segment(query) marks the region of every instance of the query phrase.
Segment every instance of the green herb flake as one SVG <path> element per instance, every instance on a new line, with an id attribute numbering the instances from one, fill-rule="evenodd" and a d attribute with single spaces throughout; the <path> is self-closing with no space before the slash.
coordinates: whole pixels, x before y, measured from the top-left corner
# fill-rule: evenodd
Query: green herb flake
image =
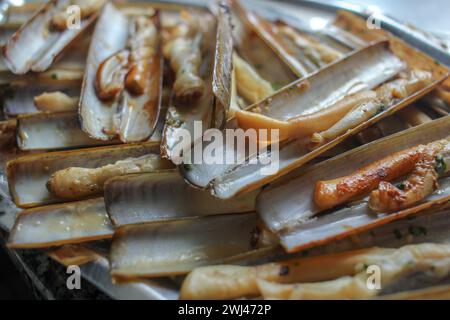
<path id="1" fill-rule="evenodd" d="M 444 157 L 440 155 L 438 155 L 435 159 L 435 168 L 436 172 L 440 175 L 443 175 L 447 170 L 447 166 L 445 162 Z"/>
<path id="2" fill-rule="evenodd" d="M 406 187 L 405 183 L 401 183 L 397 185 L 397 188 L 400 190 L 404 191 L 406 188 Z"/>
<path id="3" fill-rule="evenodd" d="M 394 230 L 393 232 L 397 240 L 401 240 L 403 237 L 403 236 L 399 230 L 398 229 L 394 229 Z"/>
<path id="4" fill-rule="evenodd" d="M 379 114 L 384 112 L 389 108 L 385 105 L 380 105 L 380 106 L 377 113 Z"/>
<path id="5" fill-rule="evenodd" d="M 279 275 L 282 276 L 288 276 L 290 271 L 289 267 L 287 266 L 283 266 L 280 268 Z"/>
<path id="6" fill-rule="evenodd" d="M 52 79 L 54 80 L 58 80 L 58 75 L 55 73 L 54 72 L 51 76 Z"/>
<path id="7" fill-rule="evenodd" d="M 283 88 L 284 86 L 283 84 L 277 83 L 273 83 L 272 86 L 275 91 L 277 91 Z"/>
<path id="8" fill-rule="evenodd" d="M 185 171 L 189 172 L 193 170 L 193 165 L 189 164 L 183 164 L 183 167 Z"/>
<path id="9" fill-rule="evenodd" d="M 425 227 L 411 226 L 410 225 L 408 232 L 413 236 L 417 237 L 422 236 L 426 236 L 427 234 L 427 229 Z"/>

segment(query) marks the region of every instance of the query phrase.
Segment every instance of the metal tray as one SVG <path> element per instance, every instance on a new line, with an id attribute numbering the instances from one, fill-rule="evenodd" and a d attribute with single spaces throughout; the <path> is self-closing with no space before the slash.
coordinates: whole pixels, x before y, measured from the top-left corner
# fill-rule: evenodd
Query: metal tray
<path id="1" fill-rule="evenodd" d="M 390 31 L 410 44 L 426 53 L 438 61 L 450 67 L 450 51 L 440 44 L 439 39 L 404 24 L 384 14 L 370 12 L 366 7 L 339 0 L 284 0 L 280 1 L 244 0 L 245 5 L 267 18 L 273 20 L 281 18 L 287 22 L 302 29 L 311 30 L 333 21 L 338 10 L 347 10 L 366 18 L 370 17 L 381 24 L 381 27 Z M 153 279 L 137 283 L 121 284 L 112 284 L 109 272 L 108 261 L 106 256 L 95 261 L 81 266 L 82 276 L 92 284 L 112 298 L 117 299 L 178 299 L 178 287 L 175 282 L 169 279 Z M 0 193 L 4 198 L 0 205 L 0 209 L 6 213 L 0 216 L 0 227 L 8 231 L 11 227 L 18 209 L 8 200 L 8 193 L 4 175 L 0 172 Z M 198 6 L 207 6 L 208 0 L 168 0 L 166 1 L 150 1 L 154 2 L 166 2 Z M 129 1 L 133 2 L 148 2 L 146 1 Z"/>

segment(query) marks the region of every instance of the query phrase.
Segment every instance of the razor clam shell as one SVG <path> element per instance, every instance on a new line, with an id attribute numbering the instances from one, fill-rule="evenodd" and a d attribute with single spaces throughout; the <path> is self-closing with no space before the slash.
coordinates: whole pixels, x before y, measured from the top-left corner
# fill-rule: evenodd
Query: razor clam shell
<path id="1" fill-rule="evenodd" d="M 379 42 L 353 54 L 333 64 L 302 80 L 298 80 L 272 96 L 253 106 L 249 109 L 259 109 L 263 114 L 276 119 L 285 121 L 300 115 L 310 114 L 323 109 L 340 99 L 352 93 L 365 89 L 372 89 L 393 77 L 404 68 L 404 64 L 390 51 L 386 42 Z M 183 170 L 183 174 L 190 183 L 203 188 L 215 179 L 223 175 L 233 167 L 229 165 L 217 165 L 213 166 L 203 165 L 193 165 L 190 171 Z M 284 165 L 283 161 L 290 163 L 304 157 L 308 152 L 301 146 L 302 154 L 298 154 L 299 147 L 294 143 L 283 148 L 283 152 L 280 156 L 280 165 Z M 230 197 L 220 190 L 216 190 L 218 197 Z M 261 176 L 257 174 L 250 180 L 260 180 Z M 235 150 L 225 150 L 224 153 L 235 153 Z M 250 172 L 257 171 L 252 168 Z M 247 176 L 238 174 L 244 178 Z"/>
<path id="2" fill-rule="evenodd" d="M 292 69 L 273 51 L 271 47 L 266 44 L 253 29 L 249 21 L 248 11 L 237 1 L 231 1 L 231 8 L 234 44 L 239 54 L 244 60 L 255 68 L 261 77 L 270 82 L 276 86 L 284 86 L 298 79 L 298 77 Z"/>
<path id="3" fill-rule="evenodd" d="M 103 141 L 92 139 L 81 129 L 79 125 L 77 112 L 63 112 L 61 113 L 40 113 L 33 115 L 24 115 L 18 117 L 17 136 L 17 144 L 20 149 L 25 151 L 36 150 L 51 150 L 75 148 L 98 146 L 109 144 Z M 111 144 L 118 143 L 118 141 L 112 141 L 108 143 Z"/>
<path id="4" fill-rule="evenodd" d="M 18 216 L 9 237 L 8 244 L 9 248 L 40 248 L 68 244 L 72 244 L 108 238 L 112 237 L 114 230 L 106 212 L 103 199 L 101 198 L 91 200 L 66 204 L 49 206 L 23 211 Z"/>
<path id="5" fill-rule="evenodd" d="M 6 115 L 14 117 L 23 114 L 39 113 L 41 111 L 36 108 L 34 102 L 34 98 L 45 92 L 51 92 L 60 91 L 72 97 L 79 96 L 80 92 L 80 87 L 71 83 L 66 84 L 63 80 L 61 84 L 56 81 L 52 84 L 40 84 L 40 82 L 34 83 L 21 83 L 14 85 L 7 89 L 3 103 Z"/>
<path id="6" fill-rule="evenodd" d="M 218 2 L 217 15 L 217 27 L 216 44 L 212 90 L 216 98 L 215 109 L 215 122 L 214 126 L 217 128 L 223 128 L 227 120 L 227 115 L 231 99 L 231 86 L 232 62 L 233 46 L 232 29 L 230 11 L 229 7 L 224 2 L 219 0 Z"/>
<path id="7" fill-rule="evenodd" d="M 271 247 L 254 247 L 254 233 L 257 229 L 258 218 L 255 213 L 242 214 L 208 217 L 199 219 L 147 224 L 135 226 L 127 226 L 119 228 L 114 235 L 110 255 L 111 272 L 113 279 L 120 281 L 146 277 L 154 277 L 184 274 L 199 266 L 210 265 L 261 254 L 262 251 L 267 251 Z"/>
<path id="8" fill-rule="evenodd" d="M 123 92 L 130 104 L 123 106 L 124 110 L 119 111 L 121 115 L 119 133 L 120 140 L 124 142 L 136 142 L 148 140 L 152 135 L 156 129 L 161 111 L 163 83 L 163 75 L 164 61 L 162 53 L 162 44 L 159 38 L 156 52 L 152 57 L 152 65 L 151 78 L 146 91 L 143 95 L 136 97 L 126 92 Z M 160 12 L 156 11 L 155 15 L 152 18 L 155 25 L 158 30 L 158 37 L 161 30 Z"/>
<path id="9" fill-rule="evenodd" d="M 444 204 L 450 200 L 450 177 L 439 179 L 440 188 L 430 196 L 422 203 L 412 208 L 391 214 L 374 214 L 367 208 L 367 199 L 344 208 L 338 208 L 317 216 L 320 212 L 314 203 L 313 196 L 316 182 L 335 178 L 347 175 L 368 164 L 399 151 L 421 144 L 425 144 L 448 137 L 450 130 L 450 118 L 446 117 L 408 130 L 395 135 L 358 148 L 313 167 L 299 176 L 284 184 L 270 188 L 261 193 L 257 201 L 257 210 L 267 227 L 279 236 L 283 246 L 288 252 L 292 252 L 346 237 L 407 216 L 418 213 L 432 207 Z"/>
<path id="10" fill-rule="evenodd" d="M 110 102 L 101 101 L 97 96 L 94 84 L 99 65 L 107 58 L 125 48 L 129 35 L 129 20 L 126 14 L 118 9 L 109 2 L 104 8 L 96 25 L 88 55 L 85 77 L 83 82 L 79 112 L 81 121 L 82 129 L 92 137 L 101 140 L 112 140 L 117 133 L 122 142 L 137 142 L 147 140 L 152 134 L 156 127 L 160 112 L 163 80 L 163 61 L 160 44 L 158 44 L 157 56 L 154 60 L 151 83 L 148 91 L 136 98 L 124 91 L 125 98 L 133 100 L 136 106 L 123 106 L 124 110 L 120 110 L 121 116 L 120 132 L 114 133 L 113 126 L 114 104 L 121 103 L 115 100 Z M 159 29 L 159 13 L 154 18 Z M 152 100 L 152 104 L 147 106 L 145 100 Z"/>
<path id="11" fill-rule="evenodd" d="M 211 43 L 209 54 L 203 54 L 202 61 L 199 72 L 200 76 L 204 81 L 205 85 L 202 95 L 196 100 L 188 102 L 184 102 L 176 101 L 174 94 L 172 96 L 171 102 L 168 109 L 161 147 L 161 155 L 166 158 L 170 159 L 175 162 L 175 159 L 180 155 L 174 152 L 174 149 L 180 148 L 184 151 L 191 147 L 191 141 L 180 141 L 180 136 L 185 132 L 189 132 L 194 140 L 201 138 L 202 132 L 197 133 L 194 129 L 195 122 L 201 122 L 203 131 L 211 127 L 215 122 L 214 105 L 215 97 L 213 91 L 213 80 L 215 75 L 214 64 L 217 57 L 215 50 L 216 48 L 215 43 Z M 211 34 L 208 38 L 215 39 L 217 33 L 216 26 L 210 30 Z"/>
<path id="12" fill-rule="evenodd" d="M 66 0 L 52 0 L 47 3 L 10 38 L 3 50 L 6 65 L 14 74 L 24 74 L 31 70 L 35 72 L 39 72 L 46 71 L 65 48 L 96 19 L 97 14 L 94 14 L 80 22 L 80 28 L 68 29 L 61 32 L 49 30 L 49 23 L 54 13 L 60 10 L 71 1 Z"/>
<path id="13" fill-rule="evenodd" d="M 109 180 L 105 186 L 104 196 L 107 210 L 111 219 L 116 226 L 181 219 L 223 214 L 254 212 L 256 197 L 260 190 L 230 200 L 224 201 L 212 196 L 209 192 L 192 187 L 186 183 L 177 171 L 162 172 L 118 177 Z"/>
<path id="14" fill-rule="evenodd" d="M 111 139 L 107 132 L 111 132 L 112 125 L 112 106 L 105 103 L 98 99 L 94 85 L 98 67 L 105 59 L 116 53 L 125 47 L 128 36 L 128 18 L 112 4 L 108 2 L 103 9 L 96 25 L 88 55 L 86 69 L 82 89 L 79 113 L 83 130 L 95 139 L 107 140 Z"/>
<path id="15" fill-rule="evenodd" d="M 7 166 L 8 182 L 12 198 L 16 205 L 22 208 L 28 208 L 48 204 L 65 202 L 65 200 L 56 197 L 47 190 L 46 184 L 51 175 L 57 171 L 71 167 L 96 168 L 130 158 L 137 158 L 149 154 L 159 154 L 159 143 L 148 143 L 146 144 L 122 145 L 79 150 L 55 152 L 25 156 L 9 162 Z"/>

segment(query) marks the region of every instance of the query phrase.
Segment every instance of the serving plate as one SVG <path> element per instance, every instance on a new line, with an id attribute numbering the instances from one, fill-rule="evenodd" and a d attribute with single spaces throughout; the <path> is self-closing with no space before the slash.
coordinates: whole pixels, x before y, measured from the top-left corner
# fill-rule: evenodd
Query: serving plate
<path id="1" fill-rule="evenodd" d="M 390 31 L 413 46 L 421 50 L 445 65 L 450 66 L 450 53 L 441 44 L 438 40 L 418 30 L 408 26 L 390 17 L 378 12 L 372 12 L 365 7 L 338 0 L 290 0 L 278 1 L 246 0 L 244 5 L 272 21 L 281 18 L 290 24 L 301 29 L 320 31 L 335 19 L 337 10 L 347 10 L 357 14 L 367 19 L 370 26 L 375 27 L 379 26 Z M 99 252 L 98 260 L 81 265 L 82 276 L 113 299 L 178 299 L 178 286 L 176 282 L 170 279 L 159 279 L 145 280 L 141 282 L 122 284 L 113 284 L 110 276 L 108 262 L 106 254 L 102 254 L 104 243 L 96 244 L 88 244 Z M 0 194 L 1 198 L 0 209 L 4 214 L 0 216 L 0 228 L 8 231 L 12 228 L 15 216 L 20 210 L 11 202 L 4 172 L 0 170 Z M 393 245 L 398 242 L 389 230 L 406 226 L 398 226 L 394 223 L 381 231 L 387 233 L 382 242 L 374 243 L 366 240 L 365 246 L 382 245 L 386 243 Z M 434 233 L 430 232 L 423 241 L 446 241 L 450 238 L 445 230 L 439 229 Z M 151 2 L 164 2 L 204 7 L 208 5 L 208 0 L 168 0 Z M 346 240 L 338 242 L 334 246 L 342 250 L 352 245 Z M 8 156 L 0 151 L 0 157 Z M 320 253 L 323 248 L 318 248 L 316 252 Z M 448 217 L 444 212 L 443 216 Z"/>

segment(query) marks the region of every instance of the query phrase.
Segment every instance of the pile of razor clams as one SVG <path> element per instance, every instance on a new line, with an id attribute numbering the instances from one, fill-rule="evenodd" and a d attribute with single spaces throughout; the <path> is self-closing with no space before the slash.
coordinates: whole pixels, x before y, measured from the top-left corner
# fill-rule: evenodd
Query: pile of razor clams
<path id="1" fill-rule="evenodd" d="M 0 65 L 1 112 L 0 143 L 2 205 L 13 214 L 7 246 L 16 249 L 40 249 L 62 264 L 84 264 L 103 256 L 109 259 L 111 278 L 115 283 L 134 282 L 155 277 L 169 277 L 180 286 L 180 299 L 450 299 L 450 69 L 385 30 L 369 30 L 364 19 L 345 11 L 337 12 L 335 20 L 315 32 L 299 29 L 280 18 L 272 20 L 237 0 L 210 1 L 207 8 L 164 3 L 138 3 L 101 0 L 51 0 L 46 3 L 9 8 L 0 27 L 2 54 Z M 207 160 L 190 162 L 187 155 L 218 145 L 224 160 L 230 154 L 241 160 L 210 164 Z M 224 141 L 229 130 L 259 133 L 252 138 L 264 149 Z M 381 269 L 380 287 L 374 290 L 366 285 L 373 265 Z M 78 26 L 73 29 L 69 7 L 79 6 Z M 95 250 L 95 242 L 106 242 L 109 252 Z M 267 160 L 276 154 L 275 171 Z M 187 131 L 194 139 L 180 139 Z M 261 132 L 278 132 L 271 138 Z"/>

